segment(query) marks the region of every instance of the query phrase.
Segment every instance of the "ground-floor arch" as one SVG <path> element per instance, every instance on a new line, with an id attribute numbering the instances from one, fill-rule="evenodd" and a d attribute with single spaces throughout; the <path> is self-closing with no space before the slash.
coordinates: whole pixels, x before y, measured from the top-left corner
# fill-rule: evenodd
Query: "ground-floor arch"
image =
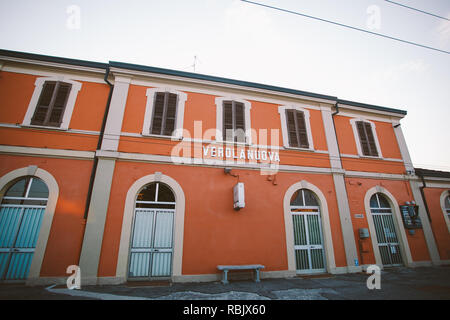
<path id="1" fill-rule="evenodd" d="M 138 194 L 145 187 L 154 183 L 161 183 L 169 188 L 173 192 L 175 203 L 173 211 L 173 225 L 170 226 L 173 228 L 173 242 L 171 264 L 171 277 L 174 278 L 181 276 L 182 266 L 183 239 L 184 227 L 185 197 L 183 190 L 176 180 L 157 171 L 156 173 L 145 176 L 137 180 L 129 189 L 126 196 L 122 227 L 116 273 L 116 277 L 123 281 L 127 281 L 129 274 L 130 260 L 133 241 L 133 225 L 136 215 L 136 202 Z M 150 213 L 144 214 L 143 219 L 151 218 L 156 219 L 156 215 Z M 164 271 L 163 275 L 168 275 Z M 149 253 L 152 249 L 147 250 Z M 137 210 L 144 212 L 143 210 Z"/>
<path id="2" fill-rule="evenodd" d="M 295 214 L 293 214 L 291 202 L 293 196 L 303 189 L 308 190 L 316 196 L 317 203 L 309 215 L 316 216 L 310 219 L 311 223 L 320 222 L 320 227 L 315 228 L 316 232 L 320 232 L 320 238 L 322 239 L 323 259 L 323 268 L 316 268 L 325 272 L 334 273 L 336 268 L 329 215 L 327 201 L 321 190 L 314 185 L 304 180 L 290 186 L 284 196 L 283 204 L 288 262 L 288 270 L 293 274 L 297 273 L 299 260 L 303 254 L 304 262 L 308 260 L 311 267 L 313 262 L 311 256 L 314 244 L 312 241 L 307 241 L 308 244 L 303 248 L 304 252 L 295 253 L 301 248 L 296 249 L 296 245 L 298 238 L 294 230 L 306 226 L 301 223 L 302 219 L 306 224 L 308 219 L 305 217 L 297 219 Z M 316 266 L 320 267 L 320 261 L 321 257 L 316 257 Z M 318 246 L 315 250 L 319 250 Z M 308 207 L 305 202 L 305 207 Z M 318 217 L 320 221 L 316 219 Z"/>
<path id="3" fill-rule="evenodd" d="M 13 230 L 15 239 L 10 239 L 16 243 L 20 236 L 23 241 L 22 248 L 11 247 L 23 261 L 16 261 L 18 263 L 29 264 L 26 267 L 18 266 L 14 274 L 9 275 L 15 279 L 26 281 L 29 285 L 37 281 L 40 275 L 41 268 L 49 236 L 59 192 L 58 184 L 53 176 L 48 172 L 36 166 L 30 165 L 30 166 L 14 170 L 0 178 L 0 198 L 3 199 L 7 191 L 11 188 L 24 182 L 25 192 L 22 197 L 8 197 L 20 202 L 19 203 L 8 207 L 16 206 L 19 211 L 15 212 L 9 211 L 9 213 L 18 213 L 17 229 Z M 33 177 L 35 186 L 39 180 L 46 186 L 48 194 L 44 206 L 43 203 L 31 203 L 34 201 L 41 201 L 29 196 L 30 189 L 33 185 Z M 9 267 L 13 257 L 9 256 L 9 261 Z M 8 218 L 7 214 L 5 210 L 4 219 Z M 7 276 L 7 270 L 2 274 Z M 26 258 L 29 254 L 29 260 Z"/>

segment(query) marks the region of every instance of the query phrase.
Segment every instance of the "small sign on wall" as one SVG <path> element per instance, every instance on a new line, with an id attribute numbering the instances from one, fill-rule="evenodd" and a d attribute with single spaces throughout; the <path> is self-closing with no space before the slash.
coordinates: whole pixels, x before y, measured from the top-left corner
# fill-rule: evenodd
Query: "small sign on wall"
<path id="1" fill-rule="evenodd" d="M 364 214 L 354 214 L 354 217 L 359 219 L 363 219 L 364 218 Z"/>

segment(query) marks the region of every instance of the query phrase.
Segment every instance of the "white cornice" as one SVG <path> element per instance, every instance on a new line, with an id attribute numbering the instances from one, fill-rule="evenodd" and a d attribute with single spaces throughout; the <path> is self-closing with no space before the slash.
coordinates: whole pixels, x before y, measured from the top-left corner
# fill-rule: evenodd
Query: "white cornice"
<path id="1" fill-rule="evenodd" d="M 102 68 L 97 68 L 84 66 L 67 64 L 54 62 L 45 61 L 21 58 L 5 56 L 0 56 L 0 60 L 12 62 L 17 63 L 22 63 L 41 66 L 47 67 L 67 69 L 79 71 L 91 72 L 96 73 L 100 73 L 104 74 L 106 71 Z"/>

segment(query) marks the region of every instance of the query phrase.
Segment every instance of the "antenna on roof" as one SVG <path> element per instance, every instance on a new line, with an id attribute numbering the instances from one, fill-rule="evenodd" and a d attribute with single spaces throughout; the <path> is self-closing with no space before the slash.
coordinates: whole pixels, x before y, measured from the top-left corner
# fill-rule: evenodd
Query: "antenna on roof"
<path id="1" fill-rule="evenodd" d="M 192 65 L 190 66 L 193 67 L 193 71 L 196 72 L 196 68 L 197 62 L 201 62 L 200 61 L 197 57 L 197 55 L 194 55 L 194 61 Z"/>

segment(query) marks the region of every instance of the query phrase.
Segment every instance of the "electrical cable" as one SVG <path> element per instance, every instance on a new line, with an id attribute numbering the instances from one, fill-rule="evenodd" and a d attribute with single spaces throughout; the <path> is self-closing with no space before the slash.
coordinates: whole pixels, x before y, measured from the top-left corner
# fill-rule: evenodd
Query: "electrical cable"
<path id="1" fill-rule="evenodd" d="M 307 15 L 302 13 L 289 10 L 260 3 L 255 2 L 246 0 L 241 0 L 241 1 L 252 4 L 272 9 L 301 16 L 312 19 L 336 25 L 354 30 L 389 39 L 416 46 L 428 49 L 447 54 L 450 54 L 450 51 L 447 51 L 432 47 L 424 45 L 414 42 L 406 40 L 379 33 L 366 30 L 348 25 L 329 20 L 313 16 Z"/>
<path id="2" fill-rule="evenodd" d="M 388 0 L 385 0 L 385 1 L 393 4 L 396 5 L 416 11 L 432 16 L 449 21 L 450 21 L 450 19 L 445 17 L 444 17 L 431 13 L 415 8 L 407 6 L 403 4 Z"/>

